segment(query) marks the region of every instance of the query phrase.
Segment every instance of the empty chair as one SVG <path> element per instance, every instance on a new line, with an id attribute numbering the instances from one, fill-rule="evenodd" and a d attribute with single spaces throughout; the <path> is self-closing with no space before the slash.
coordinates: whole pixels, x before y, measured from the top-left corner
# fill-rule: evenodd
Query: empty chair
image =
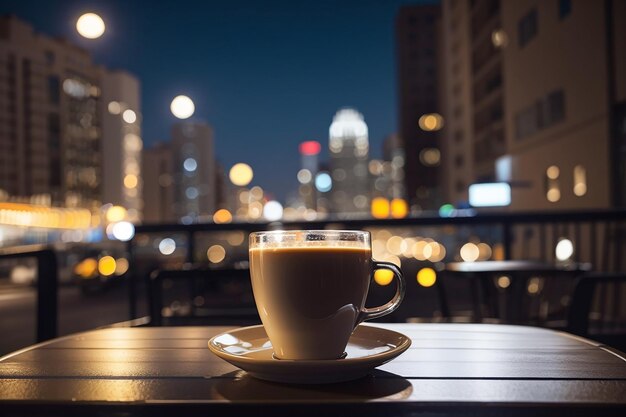
<path id="1" fill-rule="evenodd" d="M 626 274 L 604 273 L 594 273 L 582 276 L 576 282 L 568 313 L 567 330 L 575 334 L 583 336 L 622 350 L 626 350 L 626 307 L 622 301 L 626 295 Z"/>

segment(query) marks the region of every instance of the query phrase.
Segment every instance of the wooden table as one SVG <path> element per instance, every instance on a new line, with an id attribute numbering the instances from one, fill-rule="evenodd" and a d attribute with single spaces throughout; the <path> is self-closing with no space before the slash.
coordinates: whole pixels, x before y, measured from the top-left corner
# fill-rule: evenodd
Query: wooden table
<path id="1" fill-rule="evenodd" d="M 563 333 L 531 327 L 480 324 L 388 324 L 380 326 L 404 333 L 412 338 L 412 347 L 395 360 L 374 371 L 373 375 L 356 381 L 332 385 L 300 386 L 271 383 L 257 380 L 211 354 L 207 348 L 207 339 L 227 329 L 222 327 L 107 328 L 56 339 L 0 358 L 0 415 L 49 416 L 141 415 L 166 416 L 323 415 L 383 416 L 394 415 L 552 415 L 556 412 L 572 415 L 626 415 L 626 361 L 623 354 L 593 342 Z"/>
<path id="2" fill-rule="evenodd" d="M 489 292 L 489 287 L 493 287 L 493 276 L 506 275 L 510 280 L 510 285 L 506 293 L 506 310 L 503 315 L 498 314 L 497 301 L 492 299 L 490 305 L 491 310 L 509 322 L 518 322 L 523 321 L 522 306 L 522 301 L 526 293 L 525 291 L 527 280 L 533 276 L 549 276 L 566 275 L 574 278 L 591 270 L 591 265 L 587 263 L 558 264 L 526 260 L 506 260 L 502 261 L 454 262 L 446 264 L 446 274 L 465 276 L 472 280 L 472 295 L 474 306 L 474 313 L 476 321 L 482 319 L 482 312 L 480 306 L 478 291 L 475 284 L 478 279 L 485 293 Z"/>

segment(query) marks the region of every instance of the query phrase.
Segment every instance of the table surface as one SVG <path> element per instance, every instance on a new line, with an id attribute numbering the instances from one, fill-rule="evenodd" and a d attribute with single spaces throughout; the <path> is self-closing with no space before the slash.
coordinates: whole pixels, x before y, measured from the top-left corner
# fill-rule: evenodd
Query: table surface
<path id="1" fill-rule="evenodd" d="M 519 272 L 534 272 L 539 273 L 562 272 L 568 272 L 577 273 L 590 271 L 591 267 L 590 264 L 583 263 L 567 264 L 557 264 L 538 261 L 522 260 L 505 260 L 503 261 L 490 261 L 468 262 L 453 262 L 446 264 L 446 271 L 453 272 L 468 273 L 496 273 Z"/>
<path id="2" fill-rule="evenodd" d="M 33 346 L 0 358 L 0 415 L 89 415 L 115 413 L 130 415 L 171 415 L 175 412 L 185 416 L 234 415 L 257 413 L 262 405 L 262 415 L 360 415 L 488 415 L 548 415 L 558 410 L 572 415 L 595 415 L 598 406 L 607 415 L 626 415 L 626 361 L 623 354 L 594 342 L 564 333 L 531 327 L 481 324 L 375 324 L 403 333 L 413 339 L 411 348 L 396 359 L 375 370 L 371 376 L 347 383 L 310 386 L 278 384 L 257 380 L 210 353 L 207 347 L 207 339 L 229 328 L 223 327 L 171 327 L 107 328 L 76 334 Z"/>

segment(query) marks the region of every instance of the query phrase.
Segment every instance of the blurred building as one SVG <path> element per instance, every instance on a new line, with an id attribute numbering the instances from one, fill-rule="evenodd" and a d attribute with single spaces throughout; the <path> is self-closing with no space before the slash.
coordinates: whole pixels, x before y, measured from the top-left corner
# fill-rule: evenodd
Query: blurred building
<path id="1" fill-rule="evenodd" d="M 440 156 L 439 131 L 443 123 L 440 114 L 437 89 L 438 76 L 437 67 L 437 50 L 436 21 L 440 15 L 440 5 L 413 5 L 400 7 L 395 23 L 397 74 L 398 84 L 400 137 L 405 151 L 406 162 L 405 167 L 405 179 L 407 196 L 413 205 L 420 208 L 437 208 L 440 202 L 439 173 Z"/>
<path id="2" fill-rule="evenodd" d="M 512 209 L 589 208 L 623 204 L 626 128 L 626 27 L 626 3 L 612 1 L 602 2 L 566 1 L 552 2 L 477 0 L 475 1 L 443 1 L 442 36 L 446 67 L 444 88 L 445 112 L 446 171 L 452 173 L 447 185 L 449 199 L 455 202 L 466 201 L 466 187 L 469 183 L 498 180 L 512 183 Z"/>
<path id="3" fill-rule="evenodd" d="M 216 174 L 216 161 L 214 151 L 213 129 L 207 123 L 199 122 L 184 121 L 174 125 L 172 129 L 172 141 L 173 173 L 175 189 L 175 197 L 174 210 L 177 216 L 185 223 L 194 221 L 200 216 L 212 216 L 216 209 L 216 190 L 215 186 Z"/>
<path id="4" fill-rule="evenodd" d="M 528 183 L 527 187 L 514 187 L 512 207 L 516 209 L 539 208 L 579 208 L 606 207 L 618 203 L 626 188 L 624 177 L 626 114 L 626 3 L 621 1 L 591 2 L 574 0 L 554 2 L 504 2 L 502 6 L 502 27 L 509 40 L 504 50 L 505 92 L 506 123 L 509 127 L 506 139 L 512 180 Z M 619 144 L 619 128 L 622 132 Z"/>
<path id="5" fill-rule="evenodd" d="M 124 71 L 111 71 L 101 68 L 100 75 L 102 93 L 100 98 L 102 110 L 102 172 L 103 202 L 125 207 L 128 211 L 129 221 L 140 221 L 143 202 L 142 195 L 141 151 L 143 145 L 141 134 L 140 83 L 135 77 Z"/>
<path id="6" fill-rule="evenodd" d="M 12 16 L 2 16 L 0 20 L 0 136 L 0 189 L 12 196 L 28 198 L 35 203 L 62 205 L 69 207 L 99 208 L 102 200 L 102 124 L 99 110 L 101 91 L 98 69 L 94 65 L 86 51 L 65 41 L 51 38 L 35 33 L 32 27 Z"/>
<path id="7" fill-rule="evenodd" d="M 156 143 L 152 148 L 144 148 L 142 152 L 143 198 L 144 203 L 143 218 L 144 222 L 151 223 L 163 222 L 168 223 L 177 222 L 177 217 L 174 211 L 175 193 L 173 171 L 174 173 L 174 160 L 170 143 Z"/>
<path id="8" fill-rule="evenodd" d="M 369 212 L 369 193 L 368 160 L 369 151 L 368 128 L 361 113 L 351 108 L 345 108 L 339 110 L 335 115 L 329 129 L 330 173 L 332 178 L 331 201 L 331 211 L 339 215 L 364 214 Z"/>
<path id="9" fill-rule="evenodd" d="M 319 168 L 319 154 L 321 150 L 321 144 L 316 141 L 304 141 L 299 146 L 299 152 L 301 156 L 301 168 L 297 175 L 298 182 L 300 183 L 298 190 L 299 202 L 304 205 L 304 208 L 316 209 L 317 193 L 314 184 L 314 180 Z"/>

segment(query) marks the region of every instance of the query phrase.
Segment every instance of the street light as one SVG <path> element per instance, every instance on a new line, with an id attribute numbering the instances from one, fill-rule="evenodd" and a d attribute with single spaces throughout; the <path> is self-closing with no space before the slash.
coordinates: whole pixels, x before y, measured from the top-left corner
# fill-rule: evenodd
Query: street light
<path id="1" fill-rule="evenodd" d="M 85 38 L 90 39 L 94 39 L 98 38 L 104 34 L 105 28 L 105 24 L 102 18 L 98 15 L 94 13 L 85 13 L 79 17 L 76 23 L 76 28 L 79 34 Z"/>
<path id="2" fill-rule="evenodd" d="M 192 100 L 187 96 L 183 95 L 179 95 L 174 98 L 171 103 L 170 108 L 173 115 L 179 119 L 187 119 L 193 115 L 195 111 L 195 106 Z"/>

